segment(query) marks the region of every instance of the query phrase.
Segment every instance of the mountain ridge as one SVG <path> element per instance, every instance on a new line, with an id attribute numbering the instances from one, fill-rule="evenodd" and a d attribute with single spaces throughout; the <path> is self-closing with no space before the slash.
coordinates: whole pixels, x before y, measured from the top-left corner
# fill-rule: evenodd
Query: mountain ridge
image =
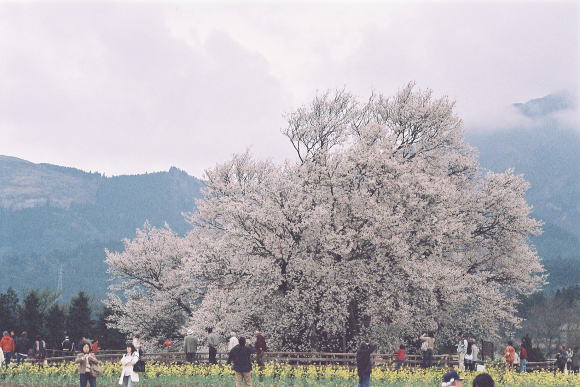
<path id="1" fill-rule="evenodd" d="M 71 297 L 76 291 L 89 289 L 98 297 L 104 296 L 108 284 L 103 249 L 117 250 L 122 248 L 121 239 L 133 237 L 137 228 L 142 227 L 146 220 L 154 226 L 162 226 L 167 222 L 177 233 L 185 233 L 190 227 L 181 213 L 195 210 L 195 200 L 200 197 L 203 184 L 200 180 L 175 167 L 165 171 L 134 175 L 123 175 L 107 177 L 99 173 L 83 171 L 79 169 L 43 163 L 37 164 L 9 156 L 0 156 L 0 263 L 4 269 L 0 271 L 0 282 L 3 287 L 20 287 L 24 284 L 33 284 L 37 287 L 56 288 L 60 269 L 69 280 L 62 289 L 64 297 Z M 79 276 L 85 279 L 86 284 L 78 280 Z"/>

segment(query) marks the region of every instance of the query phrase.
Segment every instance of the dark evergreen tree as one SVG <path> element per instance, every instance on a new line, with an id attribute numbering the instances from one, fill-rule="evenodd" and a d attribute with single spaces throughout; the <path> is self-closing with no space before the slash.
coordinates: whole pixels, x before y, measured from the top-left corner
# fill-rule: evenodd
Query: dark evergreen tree
<path id="1" fill-rule="evenodd" d="M 37 290 L 32 290 L 25 296 L 21 310 L 20 317 L 20 331 L 27 331 L 30 338 L 32 338 L 38 334 L 44 334 L 44 326 L 43 305 L 41 305 L 41 299 Z"/>
<path id="2" fill-rule="evenodd" d="M 76 342 L 83 337 L 89 337 L 91 333 L 91 329 L 92 325 L 91 320 L 91 310 L 89 304 L 89 299 L 82 290 L 77 296 L 72 299 L 66 321 L 66 329 L 69 336 Z"/>
<path id="3" fill-rule="evenodd" d="M 60 345 L 66 333 L 65 332 L 66 324 L 65 326 L 66 319 L 66 315 L 63 308 L 57 304 L 55 304 L 47 311 L 46 322 L 46 339 L 47 345 L 51 348 L 55 348 L 60 349 Z"/>
<path id="4" fill-rule="evenodd" d="M 125 347 L 126 339 L 126 335 L 116 329 L 107 327 L 108 318 L 115 313 L 110 307 L 104 307 L 103 311 L 98 315 L 98 319 L 95 332 L 97 338 L 102 348 L 107 349 L 122 349 Z"/>
<path id="5" fill-rule="evenodd" d="M 19 316 L 20 312 L 19 299 L 16 293 L 12 288 L 8 288 L 6 293 L 0 293 L 0 328 L 7 331 L 16 330 L 20 329 Z"/>

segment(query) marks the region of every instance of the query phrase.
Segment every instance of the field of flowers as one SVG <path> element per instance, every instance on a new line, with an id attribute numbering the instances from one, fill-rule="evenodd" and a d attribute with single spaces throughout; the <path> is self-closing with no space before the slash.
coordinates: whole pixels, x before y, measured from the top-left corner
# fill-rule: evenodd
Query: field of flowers
<path id="1" fill-rule="evenodd" d="M 254 371 L 252 375 L 254 386 L 267 387 L 312 387 L 316 386 L 339 387 L 356 385 L 356 371 L 344 366 L 297 366 L 269 363 L 263 371 Z M 229 366 L 178 364 L 148 364 L 146 373 L 141 375 L 140 387 L 169 386 L 202 386 L 223 387 L 235 384 L 232 370 Z M 19 367 L 0 371 L 0 386 L 78 386 L 78 366 L 74 363 L 62 363 L 41 367 L 30 364 L 25 364 Z M 514 387 L 549 386 L 580 386 L 580 375 L 566 375 L 545 371 L 533 372 L 525 374 L 510 372 L 498 368 L 488 370 L 499 386 Z M 380 386 L 421 387 L 440 385 L 440 379 L 443 371 L 439 369 L 409 369 L 396 370 L 383 366 L 374 368 L 372 376 L 373 383 Z M 104 375 L 98 379 L 98 386 L 117 386 L 121 365 L 107 362 L 104 366 Z M 465 383 L 470 386 L 475 373 L 464 373 Z"/>

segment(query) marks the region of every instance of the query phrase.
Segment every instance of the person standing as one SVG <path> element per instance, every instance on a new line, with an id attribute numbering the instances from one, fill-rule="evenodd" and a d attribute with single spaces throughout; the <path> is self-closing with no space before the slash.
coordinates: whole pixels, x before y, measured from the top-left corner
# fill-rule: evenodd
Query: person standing
<path id="1" fill-rule="evenodd" d="M 256 331 L 255 334 L 256 343 L 255 341 L 256 356 L 256 360 L 258 364 L 260 370 L 263 370 L 265 366 L 264 361 L 264 355 L 267 350 L 267 346 L 265 338 L 259 331 Z"/>
<path id="2" fill-rule="evenodd" d="M 126 352 L 122 358 L 120 362 L 122 365 L 122 370 L 121 375 L 119 381 L 119 385 L 126 387 L 132 387 L 133 383 L 139 382 L 139 374 L 133 370 L 133 366 L 139 361 L 139 353 L 132 343 L 128 343 L 126 347 Z"/>
<path id="3" fill-rule="evenodd" d="M 479 348 L 476 343 L 476 339 L 472 339 L 472 354 L 473 360 L 472 367 L 471 371 L 475 371 L 477 368 L 478 358 L 479 352 Z"/>
<path id="4" fill-rule="evenodd" d="M 190 332 L 185 336 L 184 341 L 184 350 L 186 357 L 186 361 L 190 362 L 188 363 L 193 363 L 195 360 L 197 350 L 198 342 L 197 338 L 193 335 L 193 332 Z"/>
<path id="5" fill-rule="evenodd" d="M 421 350 L 423 354 L 423 358 L 422 367 L 424 368 L 428 368 L 432 366 L 433 359 L 434 343 L 435 343 L 434 334 L 431 332 L 424 332 L 420 337 L 421 342 L 422 340 Z"/>
<path id="6" fill-rule="evenodd" d="M 96 339 L 92 344 L 92 351 L 95 355 L 99 350 L 100 348 L 98 339 Z"/>
<path id="7" fill-rule="evenodd" d="M 363 343 L 359 348 L 356 355 L 357 368 L 357 372 L 359 380 L 358 387 L 369 387 L 371 378 L 372 368 L 372 363 L 371 354 L 376 350 L 376 346 L 368 343 Z"/>
<path id="8" fill-rule="evenodd" d="M 39 366 L 43 364 L 45 360 L 46 356 L 46 344 L 44 340 L 42 340 L 41 336 L 37 335 L 35 341 L 33 345 L 33 352 L 36 362 Z"/>
<path id="9" fill-rule="evenodd" d="M 573 361 L 574 352 L 570 346 L 567 350 L 567 360 L 566 369 L 567 371 L 571 371 L 573 370 L 572 359 Z"/>
<path id="10" fill-rule="evenodd" d="M 395 353 L 396 361 L 396 369 L 398 369 L 404 366 L 406 358 L 406 350 L 405 345 L 401 344 L 399 348 Z"/>
<path id="11" fill-rule="evenodd" d="M 567 361 L 568 355 L 563 345 L 559 345 L 559 350 L 556 356 L 556 365 L 557 367 L 561 372 L 565 372 L 566 368 Z"/>
<path id="12" fill-rule="evenodd" d="M 246 346 L 246 340 L 243 336 L 238 339 L 238 344 L 229 353 L 227 363 L 229 364 L 233 363 L 233 368 L 236 374 L 236 387 L 240 387 L 244 384 L 249 387 L 252 387 L 251 378 L 251 372 L 252 368 L 251 359 L 251 355 L 255 352 L 255 348 L 250 345 Z"/>
<path id="13" fill-rule="evenodd" d="M 520 347 L 520 373 L 524 373 L 527 372 L 527 367 L 528 355 L 527 350 L 524 343 L 522 343 Z"/>
<path id="14" fill-rule="evenodd" d="M 508 344 L 504 350 L 504 358 L 507 365 L 510 370 L 512 371 L 515 360 L 515 356 L 516 352 L 512 342 L 510 341 L 509 340 Z"/>
<path id="15" fill-rule="evenodd" d="M 140 334 L 136 333 L 133 336 L 132 340 L 132 344 L 137 351 L 138 351 L 140 357 L 142 354 L 142 345 L 140 339 Z"/>
<path id="16" fill-rule="evenodd" d="M 65 338 L 61 344 L 61 348 L 64 354 L 62 355 L 66 356 L 74 351 L 74 343 L 70 340 L 69 336 L 65 336 Z"/>
<path id="17" fill-rule="evenodd" d="M 4 364 L 7 369 L 11 359 L 13 354 L 15 350 L 14 340 L 13 339 L 10 335 L 8 331 L 4 331 L 2 339 L 0 341 L 0 347 L 2 348 L 4 355 Z"/>
<path id="18" fill-rule="evenodd" d="M 238 340 L 234 331 L 230 332 L 230 336 L 227 349 L 228 349 L 228 353 L 237 345 L 239 344 Z"/>
<path id="19" fill-rule="evenodd" d="M 466 351 L 464 355 L 464 370 L 468 370 L 472 371 L 475 370 L 474 364 L 473 351 L 473 347 L 474 343 L 470 341 L 468 341 Z"/>
<path id="20" fill-rule="evenodd" d="M 80 387 L 86 387 L 87 383 L 91 387 L 96 387 L 96 378 L 91 373 L 91 366 L 94 364 L 98 364 L 99 362 L 91 351 L 91 345 L 87 343 L 84 343 L 81 348 L 81 352 L 76 357 L 75 362 L 79 364 L 80 382 Z"/>
<path id="21" fill-rule="evenodd" d="M 27 332 L 23 331 L 20 336 L 14 340 L 15 347 L 16 361 L 16 365 L 18 366 L 28 357 L 28 353 L 31 347 Z"/>
<path id="22" fill-rule="evenodd" d="M 570 358 L 572 359 L 571 366 L 571 371 L 573 371 L 575 373 L 579 371 L 579 353 L 580 349 L 577 347 L 575 347 L 573 352 L 573 356 Z"/>
<path id="23" fill-rule="evenodd" d="M 211 364 L 217 364 L 216 356 L 217 354 L 217 350 L 220 343 L 219 336 L 215 333 L 213 332 L 213 328 L 208 328 L 207 330 L 208 334 L 207 339 L 209 362 Z"/>
<path id="24" fill-rule="evenodd" d="M 458 341 L 457 348 L 456 350 L 458 354 L 459 358 L 458 362 L 459 364 L 459 370 L 464 372 L 465 368 L 465 356 L 467 352 L 468 342 L 463 336 L 460 332 L 456 337 Z"/>

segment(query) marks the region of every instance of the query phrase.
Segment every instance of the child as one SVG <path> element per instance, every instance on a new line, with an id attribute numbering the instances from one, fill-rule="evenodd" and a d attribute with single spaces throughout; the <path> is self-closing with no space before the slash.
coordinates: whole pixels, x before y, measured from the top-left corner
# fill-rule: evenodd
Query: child
<path id="1" fill-rule="evenodd" d="M 397 364 L 396 365 L 396 369 L 398 369 L 404 365 L 406 358 L 406 350 L 404 345 L 400 345 L 399 349 L 396 351 L 395 352 Z"/>

